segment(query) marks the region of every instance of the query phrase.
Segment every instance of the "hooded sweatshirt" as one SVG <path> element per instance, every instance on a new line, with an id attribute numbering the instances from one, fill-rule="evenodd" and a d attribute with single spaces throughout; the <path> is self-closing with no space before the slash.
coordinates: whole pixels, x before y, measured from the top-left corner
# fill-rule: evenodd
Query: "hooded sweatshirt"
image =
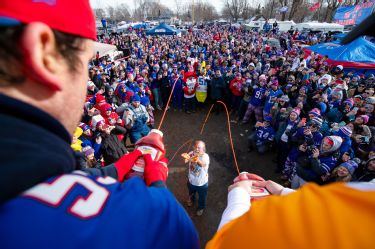
<path id="1" fill-rule="evenodd" d="M 319 184 L 323 184 L 321 177 L 331 172 L 336 166 L 339 155 L 338 151 L 342 143 L 342 138 L 337 136 L 328 136 L 333 142 L 332 146 L 329 150 L 325 151 L 323 149 L 323 145 L 321 145 L 320 150 L 320 154 L 318 158 L 314 158 L 310 156 L 306 156 L 306 153 L 298 158 L 297 165 L 297 175 L 303 179 L 303 180 L 311 182 L 315 182 Z"/>

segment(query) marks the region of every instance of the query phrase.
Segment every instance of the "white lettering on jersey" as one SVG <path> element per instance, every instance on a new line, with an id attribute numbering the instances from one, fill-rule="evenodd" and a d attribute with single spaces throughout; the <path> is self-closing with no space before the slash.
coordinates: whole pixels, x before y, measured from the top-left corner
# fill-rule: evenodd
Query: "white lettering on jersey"
<path id="1" fill-rule="evenodd" d="M 58 177 L 51 183 L 41 183 L 24 192 L 23 196 L 29 197 L 36 200 L 53 207 L 59 207 L 67 196 L 75 186 L 79 184 L 90 192 L 85 196 L 77 197 L 68 210 L 69 213 L 80 218 L 87 219 L 99 215 L 109 196 L 109 191 L 103 187 L 97 184 L 89 178 L 79 175 L 63 175 Z M 102 177 L 102 180 L 108 184 L 108 179 Z"/>

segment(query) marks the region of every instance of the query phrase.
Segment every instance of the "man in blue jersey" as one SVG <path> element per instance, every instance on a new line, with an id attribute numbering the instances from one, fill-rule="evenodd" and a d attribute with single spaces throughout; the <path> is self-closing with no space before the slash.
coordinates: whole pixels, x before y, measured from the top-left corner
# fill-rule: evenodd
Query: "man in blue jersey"
<path id="1" fill-rule="evenodd" d="M 270 116 L 271 109 L 274 104 L 278 98 L 282 95 L 283 95 L 283 91 L 278 88 L 278 80 L 276 79 L 272 79 L 270 83 L 270 89 L 267 90 L 265 94 L 266 95 L 264 108 L 263 111 L 263 116 Z"/>
<path id="2" fill-rule="evenodd" d="M 198 235 L 189 217 L 165 186 L 167 175 L 166 159 L 155 161 L 148 155 L 144 155 L 138 150 L 124 156 L 117 162 L 104 168 L 79 171 L 73 151 L 70 146 L 71 136 L 81 118 L 86 92 L 86 83 L 88 76 L 88 62 L 93 56 L 93 42 L 96 38 L 95 19 L 88 0 L 76 0 L 72 9 L 72 1 L 41 0 L 37 1 L 23 0 L 16 1 L 4 0 L 0 3 L 0 121 L 1 125 L 0 134 L 0 227 L 1 235 L 0 248 L 194 248 L 199 248 Z M 121 184 L 134 163 L 142 155 L 145 161 L 144 180 L 134 177 Z"/>
<path id="3" fill-rule="evenodd" d="M 242 123 L 244 124 L 248 123 L 251 116 L 253 112 L 255 113 L 255 117 L 257 121 L 262 122 L 263 120 L 263 112 L 262 112 L 264 101 L 264 95 L 266 91 L 265 84 L 266 84 L 265 79 L 262 78 L 264 77 L 260 77 L 261 79 L 258 84 L 253 86 L 253 92 L 245 114 L 243 118 Z"/>

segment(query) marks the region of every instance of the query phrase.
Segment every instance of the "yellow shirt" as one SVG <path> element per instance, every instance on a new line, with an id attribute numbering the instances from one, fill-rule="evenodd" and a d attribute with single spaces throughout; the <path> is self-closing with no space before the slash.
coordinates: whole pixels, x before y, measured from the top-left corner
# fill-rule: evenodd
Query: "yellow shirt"
<path id="1" fill-rule="evenodd" d="M 261 248 L 299 249 L 308 248 L 320 249 L 337 248 L 343 249 L 350 248 L 358 249 L 365 248 L 375 248 L 374 234 L 375 230 L 375 191 L 362 191 L 340 184 L 332 184 L 324 187 L 320 187 L 314 184 L 307 184 L 302 189 L 285 196 L 271 196 L 261 200 L 253 202 L 250 210 L 240 217 L 230 222 L 221 228 L 214 237 L 207 245 L 206 249 L 213 249 L 226 248 L 230 249 Z"/>

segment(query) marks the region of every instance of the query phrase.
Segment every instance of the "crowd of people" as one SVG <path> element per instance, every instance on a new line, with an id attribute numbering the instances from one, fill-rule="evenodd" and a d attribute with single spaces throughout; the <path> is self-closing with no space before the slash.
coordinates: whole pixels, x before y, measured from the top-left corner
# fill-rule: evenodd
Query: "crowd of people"
<path id="1" fill-rule="evenodd" d="M 170 109 L 190 114 L 196 111 L 197 104 L 214 103 L 218 100 L 224 101 L 230 108 L 232 122 L 250 126 L 253 132 L 248 138 L 249 150 L 264 153 L 268 151 L 277 152 L 276 167 L 286 185 L 296 188 L 307 182 L 322 184 L 338 181 L 370 180 L 375 176 L 374 161 L 375 149 L 373 135 L 375 131 L 374 107 L 375 103 L 374 88 L 375 78 L 373 74 L 363 74 L 347 70 L 341 65 L 331 66 L 325 56 L 305 53 L 301 44 L 332 41 L 332 35 L 293 31 L 289 32 L 262 31 L 258 32 L 229 27 L 214 26 L 205 26 L 181 36 L 147 37 L 143 30 L 134 30 L 129 34 L 116 34 L 98 37 L 100 41 L 116 45 L 120 51 L 130 50 L 130 55 L 119 60 L 98 56 L 92 62 L 88 84 L 88 95 L 83 122 L 76 132 L 81 133 L 82 149 L 88 161 L 104 159 L 104 165 L 114 162 L 126 152 L 126 136 L 130 137 L 131 144 L 146 135 L 154 123 L 154 112 L 164 109 L 173 87 Z M 280 45 L 267 43 L 271 39 L 277 39 Z M 216 105 L 214 111 L 220 114 L 220 107 Z M 88 166 L 97 164 L 89 162 Z"/>

